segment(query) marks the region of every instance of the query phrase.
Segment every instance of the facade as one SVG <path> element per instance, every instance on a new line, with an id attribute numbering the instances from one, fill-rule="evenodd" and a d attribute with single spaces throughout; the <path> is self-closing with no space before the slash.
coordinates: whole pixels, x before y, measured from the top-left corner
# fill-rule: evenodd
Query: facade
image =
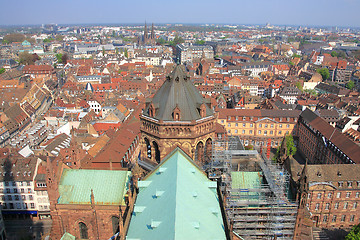
<path id="1" fill-rule="evenodd" d="M 133 239 L 195 239 L 227 239 L 225 234 L 226 228 L 223 221 L 219 198 L 217 191 L 217 182 L 209 180 L 204 172 L 180 149 L 178 147 L 167 156 L 161 162 L 151 173 L 138 183 L 139 192 L 133 212 L 126 239 L 130 240 Z"/>
<path id="2" fill-rule="evenodd" d="M 256 146 L 266 146 L 268 139 L 271 139 L 271 146 L 275 147 L 280 145 L 282 140 L 286 134 L 292 134 L 297 122 L 298 117 L 300 114 L 300 110 L 270 110 L 264 109 L 260 110 L 256 109 L 220 109 L 218 119 L 218 123 L 222 124 L 227 131 L 228 135 L 239 136 L 245 146 L 251 145 Z"/>
<path id="3" fill-rule="evenodd" d="M 296 136 L 298 136 L 298 149 L 308 160 L 312 164 L 347 164 L 360 163 L 359 157 L 360 155 L 360 147 L 355 143 L 349 139 L 343 134 L 309 109 L 305 109 L 301 114 L 298 121 L 296 129 Z"/>
<path id="4" fill-rule="evenodd" d="M 37 173 L 37 169 L 41 160 L 33 157 L 29 158 L 23 158 L 19 156 L 17 157 L 5 157 L 0 160 L 3 167 L 1 174 L 0 191 L 0 200 L 3 210 L 2 212 L 5 218 L 19 217 L 24 218 L 35 217 L 40 216 L 39 207 L 39 193 L 36 188 L 35 184 L 35 180 Z M 46 191 L 43 195 L 41 193 L 42 211 L 48 210 L 49 204 Z M 12 153 L 6 149 L 1 152 L 7 156 L 16 154 L 17 153 Z M 46 209 L 43 207 L 46 206 Z"/>
<path id="5" fill-rule="evenodd" d="M 301 95 L 301 91 L 296 87 L 284 87 L 279 93 L 278 95 L 285 100 L 290 104 L 295 104 L 296 101 L 299 95 Z"/>
<path id="6" fill-rule="evenodd" d="M 152 99 L 147 100 L 145 109 L 140 117 L 141 121 L 140 132 L 141 130 L 141 160 L 157 164 L 178 145 L 192 158 L 198 162 L 210 161 L 212 140 L 214 136 L 216 118 L 208 100 L 204 99 L 192 83 L 186 73 L 184 67 L 179 65 L 174 70 L 167 78 L 164 83 Z"/>
<path id="7" fill-rule="evenodd" d="M 310 213 L 311 219 L 316 227 L 325 228 L 337 228 L 350 229 L 351 227 L 360 223 L 360 178 L 359 176 L 360 166 L 356 164 L 328 164 L 312 165 L 306 164 L 303 167 L 294 160 L 291 163 L 292 167 L 291 172 L 294 180 L 299 182 L 299 189 L 298 196 L 301 203 L 300 208 L 306 208 Z M 299 219 L 306 217 L 299 215 Z"/>
<path id="8" fill-rule="evenodd" d="M 176 46 L 177 54 L 177 58 L 180 64 L 183 64 L 187 62 L 191 62 L 195 59 L 199 59 L 203 58 L 208 59 L 213 59 L 214 57 L 214 52 L 212 47 L 210 46 L 198 46 L 187 44 L 180 44 Z"/>
<path id="9" fill-rule="evenodd" d="M 126 216 L 126 208 L 133 203 L 133 196 L 128 187 L 130 180 L 130 172 L 126 171 L 110 170 L 71 169 L 67 169 L 63 164 L 57 169 L 62 173 L 58 179 L 55 175 L 52 164 L 48 164 L 47 169 L 48 173 L 47 184 L 49 187 L 49 194 L 51 205 L 51 216 L 53 220 L 51 232 L 51 239 L 60 239 L 66 231 L 79 239 L 88 239 L 92 240 L 99 239 L 108 239 L 117 233 L 123 234 L 123 229 Z"/>

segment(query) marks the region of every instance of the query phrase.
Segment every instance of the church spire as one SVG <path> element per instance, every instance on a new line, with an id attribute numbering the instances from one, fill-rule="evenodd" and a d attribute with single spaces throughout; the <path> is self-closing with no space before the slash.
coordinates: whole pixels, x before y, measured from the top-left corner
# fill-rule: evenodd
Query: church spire
<path id="1" fill-rule="evenodd" d="M 148 34 L 147 29 L 147 25 L 145 20 L 144 34 L 144 41 L 145 45 L 147 42 Z"/>
<path id="2" fill-rule="evenodd" d="M 153 39 L 155 39 L 154 27 L 154 23 L 152 23 L 151 34 L 150 38 Z"/>

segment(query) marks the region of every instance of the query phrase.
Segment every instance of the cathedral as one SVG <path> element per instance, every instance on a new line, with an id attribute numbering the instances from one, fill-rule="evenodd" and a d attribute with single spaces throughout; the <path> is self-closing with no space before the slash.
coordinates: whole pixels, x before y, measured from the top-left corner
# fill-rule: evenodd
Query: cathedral
<path id="1" fill-rule="evenodd" d="M 144 34 L 140 36 L 139 36 L 138 40 L 138 44 L 141 45 L 155 45 L 155 39 L 154 24 L 152 24 L 150 35 L 148 32 L 147 25 L 145 22 Z"/>
<path id="2" fill-rule="evenodd" d="M 158 163 L 175 148 L 179 147 L 189 155 L 200 167 L 210 161 L 212 149 L 212 141 L 214 140 L 215 130 L 216 116 L 210 104 L 210 100 L 203 97 L 192 83 L 186 71 L 184 66 L 178 65 L 169 75 L 161 87 L 157 92 L 152 99 L 147 99 L 145 109 L 140 117 L 141 121 L 141 160 L 147 162 Z"/>

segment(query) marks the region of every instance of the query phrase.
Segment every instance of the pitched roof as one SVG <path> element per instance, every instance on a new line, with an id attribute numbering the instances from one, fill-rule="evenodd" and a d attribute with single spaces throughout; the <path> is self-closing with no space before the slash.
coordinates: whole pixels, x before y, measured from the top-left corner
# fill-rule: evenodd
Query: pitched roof
<path id="1" fill-rule="evenodd" d="M 177 148 L 168 155 L 155 170 L 148 175 L 144 180 L 139 182 L 139 190 L 133 214 L 126 239 L 177 239 L 226 239 L 223 222 L 216 189 L 217 183 L 208 180 L 206 176 L 181 149 Z"/>
<path id="2" fill-rule="evenodd" d="M 172 114 L 174 109 L 178 107 L 180 111 L 180 119 L 183 121 L 187 121 L 196 120 L 202 118 L 199 110 L 201 105 L 204 104 L 206 108 L 206 117 L 213 115 L 213 111 L 207 105 L 205 100 L 196 88 L 192 83 L 187 75 L 183 66 L 177 65 L 174 70 L 167 78 L 167 79 L 152 99 L 152 103 L 155 107 L 155 118 L 161 120 L 165 120 L 169 121 L 173 120 Z M 150 105 L 149 103 L 143 114 L 149 116 L 149 109 Z"/>
<path id="3" fill-rule="evenodd" d="M 359 159 L 360 153 L 360 147 L 355 143 L 349 139 L 343 134 L 328 123 L 309 109 L 305 109 L 300 116 L 311 126 L 314 131 L 319 131 L 324 137 L 330 141 L 353 161 L 356 163 L 360 163 Z"/>
<path id="4" fill-rule="evenodd" d="M 73 169 L 64 169 L 61 178 L 59 185 L 59 195 L 58 204 L 91 204 L 91 190 L 93 190 L 95 204 L 102 205 L 125 205 L 124 198 L 131 173 L 128 171 L 106 170 Z"/>

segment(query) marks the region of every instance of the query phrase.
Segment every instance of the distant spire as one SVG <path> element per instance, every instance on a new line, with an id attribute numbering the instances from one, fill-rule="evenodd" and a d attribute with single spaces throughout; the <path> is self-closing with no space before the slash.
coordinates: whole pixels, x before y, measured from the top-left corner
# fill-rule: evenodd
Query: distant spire
<path id="1" fill-rule="evenodd" d="M 155 39 L 154 27 L 154 23 L 152 23 L 151 34 L 150 38 L 153 39 Z"/>
<path id="2" fill-rule="evenodd" d="M 144 36 L 144 43 L 148 42 L 147 41 L 148 36 L 146 35 L 148 34 L 147 31 L 147 25 L 145 20 Z"/>

